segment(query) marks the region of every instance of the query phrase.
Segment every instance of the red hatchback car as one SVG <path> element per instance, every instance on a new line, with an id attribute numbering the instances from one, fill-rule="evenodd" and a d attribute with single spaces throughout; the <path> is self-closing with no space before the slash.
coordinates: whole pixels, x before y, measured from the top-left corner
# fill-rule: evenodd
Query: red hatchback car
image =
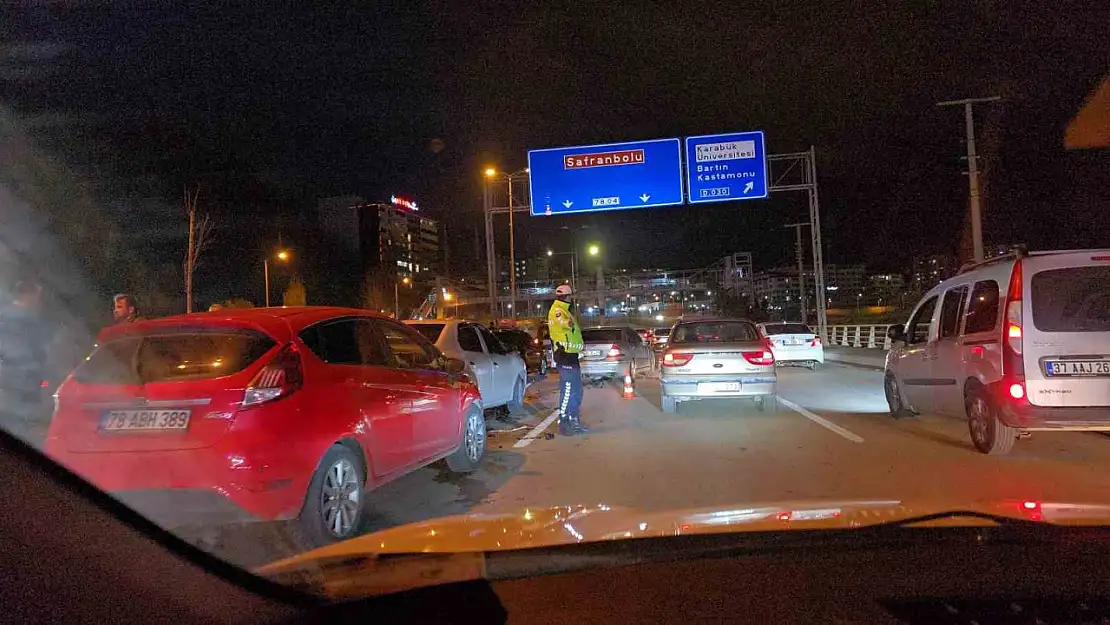
<path id="1" fill-rule="evenodd" d="M 47 455 L 166 526 L 262 519 L 299 518 L 308 538 L 319 545 L 355 535 L 365 512 L 365 492 L 442 458 L 456 473 L 474 470 L 485 454 L 486 433 L 478 389 L 464 376 L 464 362 L 447 358 L 420 334 L 399 323 L 361 310 L 325 307 L 296 307 L 235 310 L 185 315 L 114 326 L 101 332 L 96 349 L 60 386 L 46 444 Z"/>

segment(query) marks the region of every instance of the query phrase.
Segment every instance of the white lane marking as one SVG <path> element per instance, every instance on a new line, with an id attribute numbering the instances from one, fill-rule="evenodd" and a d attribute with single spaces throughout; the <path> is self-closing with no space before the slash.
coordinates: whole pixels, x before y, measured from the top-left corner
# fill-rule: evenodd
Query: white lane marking
<path id="1" fill-rule="evenodd" d="M 863 443 L 864 439 L 852 432 L 827 420 L 812 412 L 792 402 L 781 397 L 778 397 L 778 402 L 821 426 L 855 443 Z"/>
<path id="2" fill-rule="evenodd" d="M 542 435 L 545 430 L 559 417 L 559 410 L 553 410 L 551 414 L 529 432 L 521 439 L 514 444 L 513 448 L 522 448 L 527 446 L 532 443 L 535 439 Z"/>

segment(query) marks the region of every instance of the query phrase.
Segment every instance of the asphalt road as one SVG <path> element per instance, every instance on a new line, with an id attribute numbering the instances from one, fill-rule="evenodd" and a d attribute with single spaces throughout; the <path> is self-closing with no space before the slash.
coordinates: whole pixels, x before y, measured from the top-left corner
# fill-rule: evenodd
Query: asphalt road
<path id="1" fill-rule="evenodd" d="M 1110 499 L 1110 437 L 1093 433 L 1038 434 L 1018 442 L 1010 456 L 988 457 L 973 450 L 964 421 L 931 415 L 896 421 L 888 415 L 882 393 L 881 372 L 832 363 L 815 372 L 801 369 L 780 369 L 778 410 L 760 413 L 752 402 L 728 400 L 682 403 L 677 414 L 661 413 L 658 381 L 639 380 L 636 399 L 622 399 L 616 386 L 586 390 L 582 418 L 593 430 L 585 437 L 549 437 L 556 427 L 540 428 L 555 402 L 553 379 L 532 386 L 532 406 L 516 426 L 495 422 L 485 467 L 468 476 L 457 476 L 432 468 L 422 469 L 370 494 L 369 531 L 447 515 L 474 512 L 517 512 L 529 507 L 577 504 L 606 504 L 653 510 L 791 500 L 835 498 L 919 500 L 950 503 L 1012 499 L 1100 503 Z M 237 563 L 253 566 L 299 549 L 287 524 L 266 524 L 227 531 L 207 546 Z"/>

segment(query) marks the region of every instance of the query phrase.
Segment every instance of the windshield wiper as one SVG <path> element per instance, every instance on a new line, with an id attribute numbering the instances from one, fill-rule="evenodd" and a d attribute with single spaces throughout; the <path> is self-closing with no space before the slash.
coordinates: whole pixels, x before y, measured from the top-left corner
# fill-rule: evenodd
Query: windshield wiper
<path id="1" fill-rule="evenodd" d="M 1068 529 L 1045 522 L 975 511 L 958 509 L 893 520 L 856 528 L 852 531 L 867 530 L 904 529 L 920 524 L 941 520 L 965 518 L 990 521 L 1002 527 L 1019 528 L 1035 528 L 1040 531 L 1049 528 L 1053 530 Z"/>

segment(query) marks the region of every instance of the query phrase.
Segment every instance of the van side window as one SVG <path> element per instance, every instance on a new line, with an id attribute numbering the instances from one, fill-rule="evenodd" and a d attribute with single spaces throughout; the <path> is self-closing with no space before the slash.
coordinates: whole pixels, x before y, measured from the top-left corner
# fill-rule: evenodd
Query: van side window
<path id="1" fill-rule="evenodd" d="M 929 337 L 929 333 L 931 322 L 937 303 L 938 297 L 934 296 L 925 301 L 919 308 L 911 320 L 907 325 L 907 333 L 906 331 L 907 342 L 913 344 L 926 342 Z"/>
<path id="2" fill-rule="evenodd" d="M 960 321 L 963 314 L 968 287 L 964 285 L 947 290 L 944 296 L 941 312 L 940 327 L 940 339 L 958 336 Z"/>
<path id="3" fill-rule="evenodd" d="M 990 331 L 996 328 L 999 308 L 999 284 L 992 280 L 976 282 L 972 289 L 967 310 L 967 315 L 964 334 L 971 334 Z"/>

